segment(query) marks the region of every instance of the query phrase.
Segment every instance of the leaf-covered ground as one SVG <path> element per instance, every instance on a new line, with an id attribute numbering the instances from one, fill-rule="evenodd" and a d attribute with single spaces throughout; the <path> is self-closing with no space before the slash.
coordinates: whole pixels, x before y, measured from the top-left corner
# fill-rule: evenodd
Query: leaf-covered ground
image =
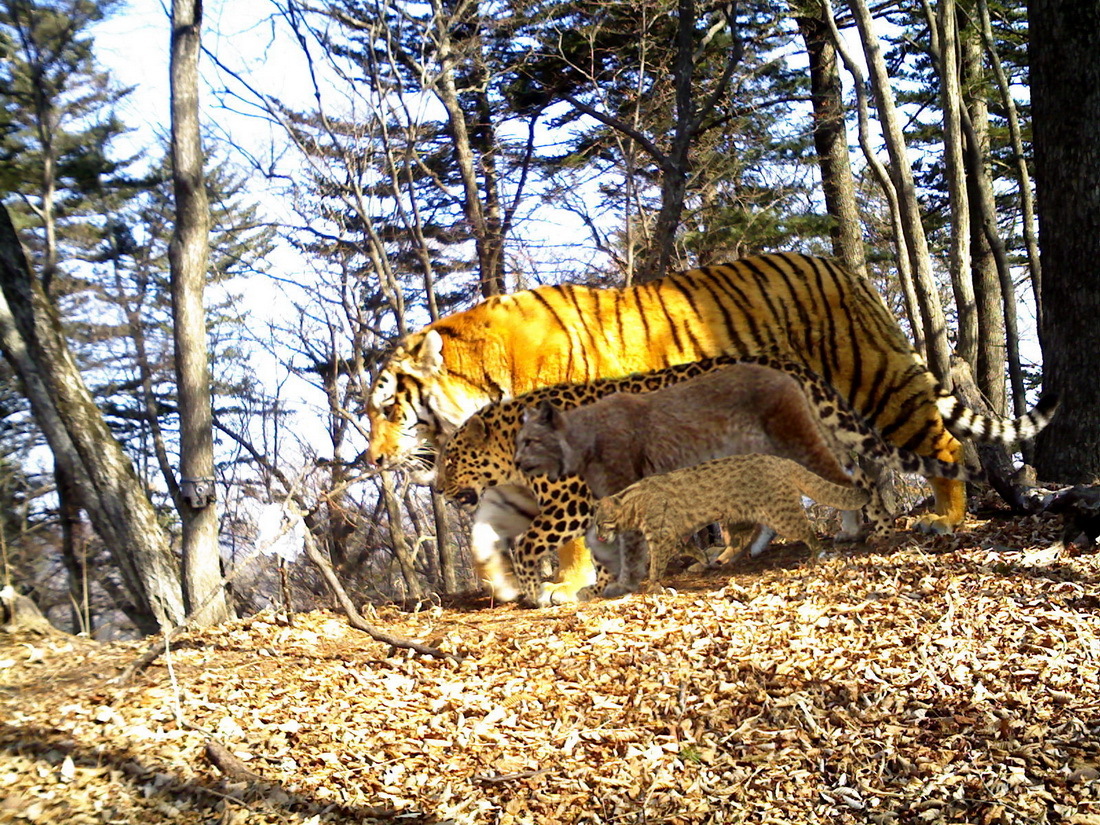
<path id="1" fill-rule="evenodd" d="M 674 592 L 538 610 L 475 604 L 409 614 L 387 607 L 371 617 L 377 624 L 466 657 L 462 663 L 391 652 L 329 614 L 297 615 L 289 627 L 267 614 L 188 636 L 126 686 L 111 681 L 143 648 L 137 644 L 98 645 L 64 637 L 0 637 L 0 822 L 81 823 L 813 823 L 1100 823 L 1100 557 L 1061 548 L 1057 521 L 1034 518 L 973 523 L 958 536 L 932 539 L 904 533 L 889 550 L 849 549 L 807 568 L 803 547 L 779 548 L 729 573 L 683 574 L 670 580 Z M 230 779 L 211 763 L 210 740 L 263 780 Z"/>

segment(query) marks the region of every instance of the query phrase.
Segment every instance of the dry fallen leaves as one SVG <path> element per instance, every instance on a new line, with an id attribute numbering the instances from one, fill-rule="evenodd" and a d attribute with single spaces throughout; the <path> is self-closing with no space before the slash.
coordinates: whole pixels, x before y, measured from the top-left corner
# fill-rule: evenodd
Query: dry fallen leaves
<path id="1" fill-rule="evenodd" d="M 462 664 L 390 652 L 327 613 L 298 616 L 291 629 L 261 616 L 183 637 L 170 650 L 175 690 L 163 658 L 128 685 L 111 681 L 140 649 L 134 643 L 99 646 L 76 639 L 0 640 L 0 822 L 73 823 L 605 823 L 1100 823 L 1100 556 L 1070 553 L 1054 543 L 1061 526 L 1047 517 L 983 522 L 952 538 L 905 537 L 891 550 L 838 553 L 808 568 L 800 546 L 774 551 L 734 573 L 673 577 L 671 592 L 547 609 L 435 609 L 414 615 L 380 608 L 379 625 L 467 657 Z"/>

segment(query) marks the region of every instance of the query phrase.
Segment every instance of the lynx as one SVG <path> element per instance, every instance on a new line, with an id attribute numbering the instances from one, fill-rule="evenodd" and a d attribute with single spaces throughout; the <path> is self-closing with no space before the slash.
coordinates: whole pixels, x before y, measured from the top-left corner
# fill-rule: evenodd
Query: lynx
<path id="1" fill-rule="evenodd" d="M 704 525 L 718 521 L 730 523 L 760 522 L 788 538 L 801 540 L 810 547 L 812 560 L 817 558 L 820 547 L 802 505 L 802 496 L 845 511 L 865 505 L 869 496 L 865 489 L 831 483 L 789 459 L 769 455 L 751 454 L 717 459 L 667 473 L 648 476 L 617 494 L 598 500 L 587 539 L 594 556 L 600 558 L 619 579 L 605 590 L 607 597 L 639 589 L 642 571 L 640 543 L 627 544 L 621 555 L 615 549 L 626 531 L 639 531 L 648 547 L 648 577 L 651 586 L 657 587 L 670 559 L 686 551 L 682 541 Z"/>

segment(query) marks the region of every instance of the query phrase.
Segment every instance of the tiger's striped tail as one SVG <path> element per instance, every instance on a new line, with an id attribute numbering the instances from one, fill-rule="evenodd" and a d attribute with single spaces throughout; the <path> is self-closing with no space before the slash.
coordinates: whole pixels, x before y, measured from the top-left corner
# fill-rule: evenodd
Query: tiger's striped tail
<path id="1" fill-rule="evenodd" d="M 942 395 L 936 402 L 946 428 L 956 437 L 973 439 L 977 441 L 999 443 L 1009 446 L 1035 437 L 1052 419 L 1059 406 L 1059 399 L 1055 394 L 1049 393 L 1042 396 L 1034 408 L 1019 418 L 1011 420 L 1000 419 L 974 412 L 953 395 Z"/>

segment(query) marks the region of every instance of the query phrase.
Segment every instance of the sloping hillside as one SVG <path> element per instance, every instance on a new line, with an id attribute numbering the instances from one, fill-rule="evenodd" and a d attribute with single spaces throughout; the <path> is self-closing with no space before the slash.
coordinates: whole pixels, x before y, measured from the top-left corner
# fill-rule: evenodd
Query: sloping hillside
<path id="1" fill-rule="evenodd" d="M 1071 554 L 1056 544 L 1058 522 L 1034 518 L 979 522 L 961 536 L 935 539 L 905 535 L 887 550 L 847 551 L 807 568 L 802 546 L 778 549 L 734 573 L 674 577 L 675 592 L 540 610 L 478 604 L 406 614 L 389 607 L 371 617 L 377 624 L 465 657 L 461 663 L 390 652 L 329 614 L 298 615 L 288 627 L 265 615 L 185 637 L 127 686 L 111 681 L 142 649 L 136 644 L 97 645 L 63 637 L 0 637 L 0 822 L 81 823 L 656 823 L 1100 823 L 1100 557 Z M 259 779 L 230 778 L 212 764 L 221 746 Z"/>

